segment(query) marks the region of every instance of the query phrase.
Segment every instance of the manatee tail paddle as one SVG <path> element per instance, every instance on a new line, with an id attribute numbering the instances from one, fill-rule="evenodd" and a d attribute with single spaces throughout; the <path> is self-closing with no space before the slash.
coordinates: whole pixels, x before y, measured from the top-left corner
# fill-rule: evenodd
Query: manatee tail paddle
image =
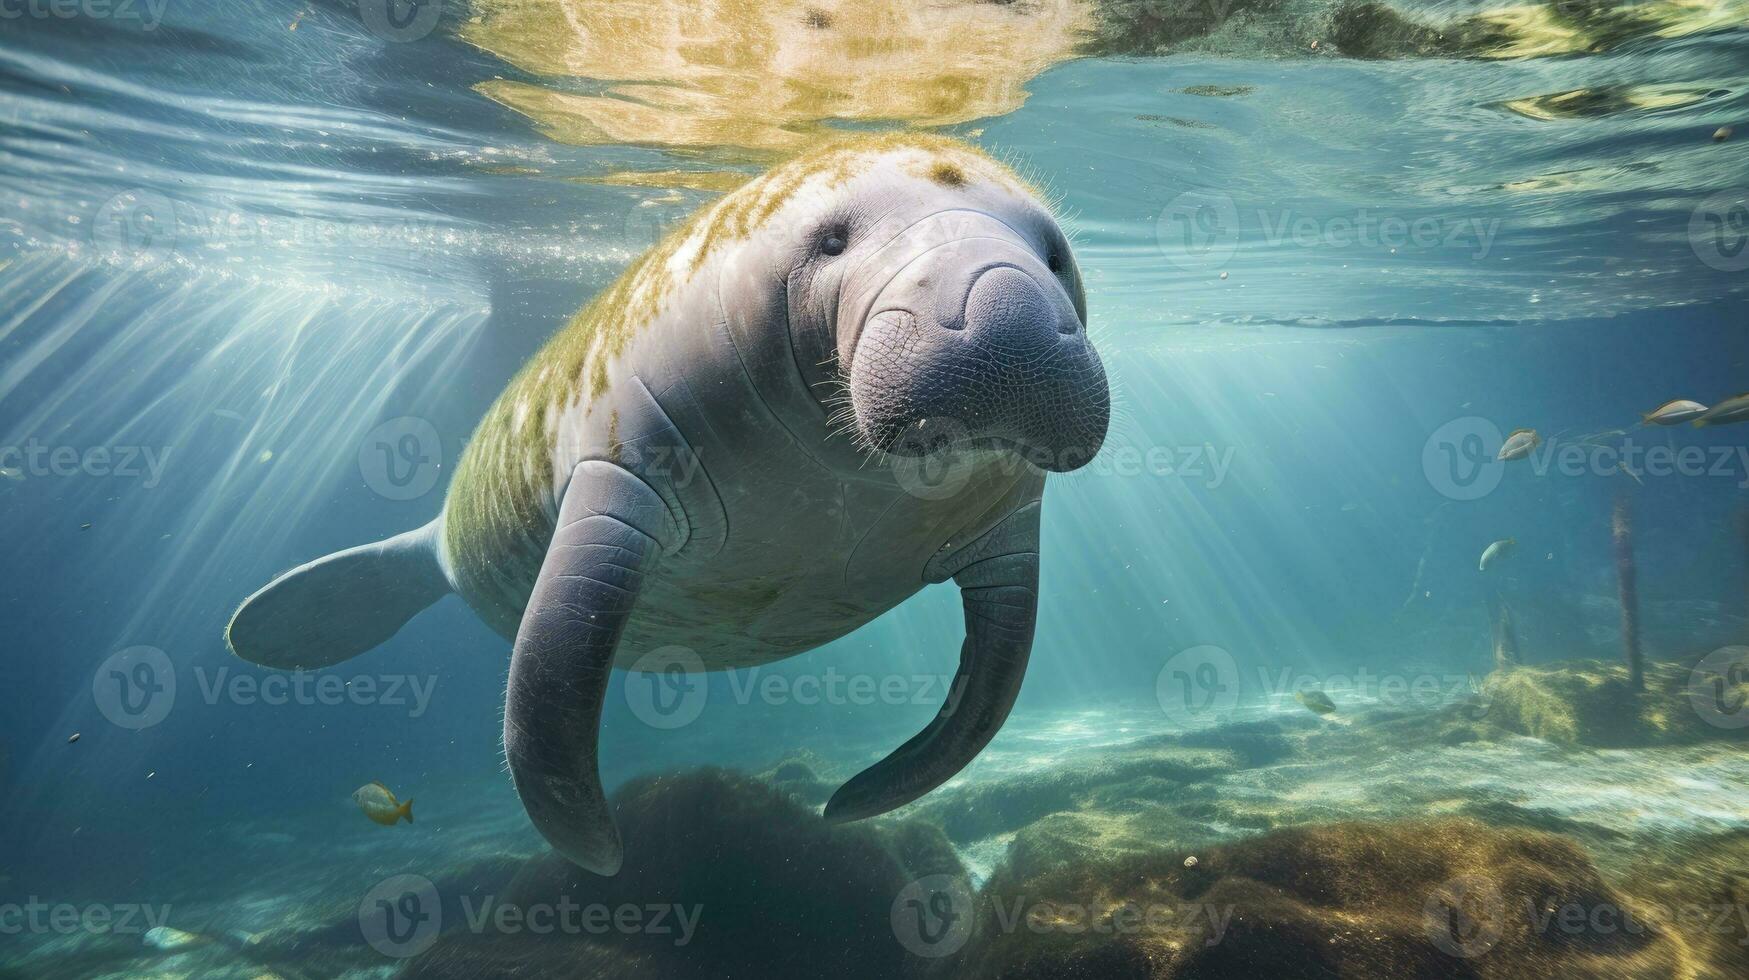
<path id="1" fill-rule="evenodd" d="M 278 669 L 311 669 L 335 664 L 365 652 L 391 638 L 412 616 L 452 591 L 438 554 L 442 519 L 420 528 L 380 541 L 331 554 L 286 572 L 246 599 L 235 612 L 225 632 L 231 651 L 244 660 Z"/>

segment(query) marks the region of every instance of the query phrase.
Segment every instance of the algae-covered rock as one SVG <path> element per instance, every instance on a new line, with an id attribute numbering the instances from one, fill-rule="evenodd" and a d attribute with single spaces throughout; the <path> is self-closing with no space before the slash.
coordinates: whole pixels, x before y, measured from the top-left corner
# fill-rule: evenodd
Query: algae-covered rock
<path id="1" fill-rule="evenodd" d="M 804 750 L 785 758 L 770 769 L 760 774 L 760 778 L 803 803 L 809 805 L 823 805 L 837 788 L 837 782 L 821 777 L 822 764 L 813 753 Z"/>
<path id="2" fill-rule="evenodd" d="M 1644 899 L 1642 916 L 1686 940 L 1703 965 L 1696 973 L 1697 980 L 1738 980 L 1749 975 L 1749 829 L 1730 832 L 1710 835 L 1686 843 L 1647 850 L 1645 860 L 1627 871 L 1623 877 Z"/>
<path id="3" fill-rule="evenodd" d="M 1697 962 L 1681 938 L 1647 922 L 1632 933 L 1618 926 L 1638 905 L 1606 885 L 1581 847 L 1557 835 L 1521 830 L 1495 830 L 1468 819 L 1428 822 L 1330 824 L 1279 831 L 1191 855 L 1172 848 L 1027 874 L 1005 864 L 982 892 L 970 942 L 942 975 L 1051 980 L 1086 977 L 1104 980 L 1352 978 L 1356 980 L 1464 977 L 1480 980 L 1535 977 L 1602 978 L 1683 976 Z"/>
<path id="4" fill-rule="evenodd" d="M 605 878 L 577 869 L 555 853 L 532 859 L 499 896 L 475 896 L 476 910 L 486 901 L 516 909 L 607 909 L 613 914 L 587 929 L 506 932 L 494 923 L 478 930 L 464 922 L 411 964 L 406 977 L 571 976 L 694 978 L 726 976 L 872 978 L 904 977 L 914 965 L 889 924 L 894 897 L 917 878 L 941 874 L 963 882 L 963 866 L 938 830 L 914 823 L 885 821 L 832 826 L 784 792 L 751 777 L 714 769 L 635 780 L 613 796 L 627 860 L 617 877 Z M 659 929 L 649 928 L 657 909 L 664 909 Z M 572 921 L 586 923 L 585 912 L 576 912 Z"/>
<path id="5" fill-rule="evenodd" d="M 1714 739 L 1742 739 L 1749 736 L 1749 728 L 1719 723 L 1726 713 L 1709 707 L 1704 698 L 1714 697 L 1749 713 L 1749 677 L 1720 675 L 1720 691 L 1710 691 L 1705 663 L 1693 668 L 1663 661 L 1646 664 L 1644 691 L 1632 690 L 1627 665 L 1583 660 L 1508 669 L 1490 674 L 1483 684 L 1488 721 L 1508 730 L 1565 745 L 1595 747 L 1626 747 L 1687 744 Z"/>

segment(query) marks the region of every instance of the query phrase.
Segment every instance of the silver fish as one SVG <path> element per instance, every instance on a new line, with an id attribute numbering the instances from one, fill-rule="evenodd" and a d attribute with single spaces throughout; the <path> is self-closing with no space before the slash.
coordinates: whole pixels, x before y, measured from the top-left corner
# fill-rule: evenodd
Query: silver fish
<path id="1" fill-rule="evenodd" d="M 1535 430 L 1530 428 L 1520 428 L 1512 432 L 1503 443 L 1496 457 L 1501 461 L 1509 461 L 1523 458 L 1529 455 L 1541 441 Z"/>
<path id="2" fill-rule="evenodd" d="M 1509 554 L 1516 546 L 1516 538 L 1508 538 L 1493 542 L 1485 549 L 1480 558 L 1478 570 L 1483 572 L 1495 561 Z"/>
<path id="3" fill-rule="evenodd" d="M 1701 415 L 1692 420 L 1692 424 L 1697 427 L 1726 424 L 1749 420 L 1749 393 L 1743 393 L 1728 398 L 1718 403 Z"/>
<path id="4" fill-rule="evenodd" d="M 1644 424 L 1673 425 L 1698 418 L 1708 411 L 1708 407 L 1695 401 L 1683 399 L 1676 399 L 1667 402 L 1644 414 L 1642 420 Z"/>

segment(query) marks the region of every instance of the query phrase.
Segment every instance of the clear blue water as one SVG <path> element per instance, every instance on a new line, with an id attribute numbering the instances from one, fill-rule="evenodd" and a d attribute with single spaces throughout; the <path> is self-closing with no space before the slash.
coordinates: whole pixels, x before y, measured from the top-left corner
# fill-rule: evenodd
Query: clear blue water
<path id="1" fill-rule="evenodd" d="M 0 695 L 0 903 L 167 906 L 181 930 L 267 934 L 276 959 L 215 945 L 175 955 L 116 928 L 14 930 L 0 957 L 19 976 L 387 975 L 404 962 L 329 931 L 384 877 L 543 851 L 504 774 L 500 738 L 508 645 L 450 597 L 373 652 L 333 669 L 346 693 L 311 686 L 277 704 L 248 688 L 271 674 L 229 656 L 221 630 L 238 602 L 279 570 L 430 521 L 467 436 L 520 363 L 664 229 L 718 193 L 599 182 L 628 170 L 755 173 L 779 155 L 768 148 L 566 138 L 475 88 L 494 78 L 582 93 L 614 80 L 545 77 L 465 35 L 471 12 L 452 11 L 428 38 L 387 43 L 342 2 L 168 2 L 155 25 L 86 15 L 0 18 L 0 447 L 0 514 L 7 649 Z M 1027 686 L 1004 731 L 946 792 L 991 791 L 1052 772 L 1095 767 L 1118 746 L 1230 719 L 1329 725 L 1293 702 L 1288 678 L 1313 678 L 1348 715 L 1379 706 L 1427 713 L 1471 696 L 1490 669 L 1489 590 L 1511 595 L 1525 661 L 1620 660 L 1620 615 L 1609 528 L 1612 499 L 1634 494 L 1643 644 L 1650 658 L 1679 664 L 1749 636 L 1741 515 L 1749 498 L 1749 426 L 1634 428 L 1642 413 L 1674 397 L 1713 402 L 1749 387 L 1749 167 L 1749 33 L 1718 3 L 1719 23 L 1540 57 L 1355 56 L 1317 38 L 1335 9 L 1259 8 L 1208 36 L 1056 60 L 1023 77 L 1024 104 L 937 127 L 999 154 L 1049 190 L 1073 240 L 1116 404 L 1110 440 L 1092 467 L 1051 480 L 1045 507 L 1041 615 Z M 1749 832 L 1749 756 L 1710 744 L 1617 749 L 1614 758 L 1523 738 L 1392 753 L 1389 741 L 1223 776 L 1232 797 L 1292 799 L 1327 818 L 1415 819 L 1468 796 L 1578 822 L 1625 854 Z M 929 721 L 955 665 L 961 613 L 951 587 L 934 587 L 844 640 L 754 673 L 713 674 L 699 719 L 672 731 L 646 725 L 616 675 L 602 732 L 604 782 L 712 765 L 759 773 L 801 753 L 830 782 L 873 762 Z M 1475 500 L 1441 452 L 1452 422 L 1462 429 L 1535 427 L 1548 442 L 1700 450 L 1701 470 L 1561 473 L 1513 463 Z M 119 725 L 105 686 L 119 650 L 162 650 L 178 686 L 161 720 Z M 430 425 L 440 473 L 424 494 L 384 481 L 369 454 L 380 425 L 409 416 Z M 1216 645 L 1237 697 L 1214 717 L 1170 692 L 1175 655 Z M 389 830 L 361 819 L 350 793 L 375 779 L 418 801 L 418 823 Z M 953 840 L 974 887 L 996 873 L 1020 825 Z M 806 684 L 837 675 L 900 679 L 903 697 L 807 697 Z M 1343 680 L 1366 674 L 1432 682 L 1412 698 Z M 1490 581 L 1475 570 L 1484 546 L 1512 536 L 1518 548 Z M 1447 4 L 1399 8 L 1429 23 L 1485 8 Z M 821 126 L 904 126 L 846 110 Z M 1208 841 L 1268 830 L 1209 822 Z"/>

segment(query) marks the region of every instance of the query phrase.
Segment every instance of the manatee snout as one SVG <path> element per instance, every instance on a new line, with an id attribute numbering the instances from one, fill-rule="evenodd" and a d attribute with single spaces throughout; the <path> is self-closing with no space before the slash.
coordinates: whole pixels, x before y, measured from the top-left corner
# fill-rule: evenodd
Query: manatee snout
<path id="1" fill-rule="evenodd" d="M 923 250 L 881 288 L 859 333 L 851 363 L 849 388 L 859 433 L 866 445 L 893 455 L 916 457 L 955 446 L 1012 448 L 1046 471 L 1067 472 L 1088 463 L 1103 442 L 1111 411 L 1106 375 L 1065 281 L 1024 243 L 976 235 Z"/>

